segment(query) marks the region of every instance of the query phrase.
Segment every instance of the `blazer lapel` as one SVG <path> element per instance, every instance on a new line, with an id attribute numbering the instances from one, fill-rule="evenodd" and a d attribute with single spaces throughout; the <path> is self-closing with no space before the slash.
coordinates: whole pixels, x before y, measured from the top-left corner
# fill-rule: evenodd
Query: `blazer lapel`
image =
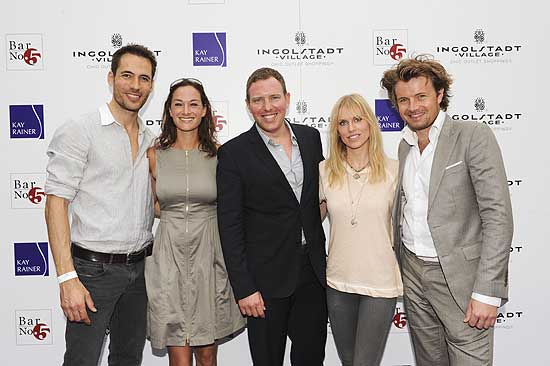
<path id="1" fill-rule="evenodd" d="M 447 116 L 439 136 L 436 149 L 434 153 L 434 157 L 431 171 L 429 187 L 428 206 L 428 214 L 430 212 L 433 202 L 438 190 L 446 167 L 457 140 L 457 135 L 454 126 L 454 122 Z"/>
<path id="2" fill-rule="evenodd" d="M 313 153 L 312 149 L 307 146 L 307 139 L 303 136 L 302 131 L 297 128 L 292 130 L 294 134 L 295 134 L 300 152 L 302 162 L 303 174 L 303 184 L 302 186 L 300 202 L 304 202 L 303 201 L 304 192 L 311 183 L 313 177 L 312 174 L 318 174 L 318 169 L 315 173 L 311 171 L 312 167 L 317 166 L 314 164 L 309 164 L 313 159 Z"/>
<path id="3" fill-rule="evenodd" d="M 402 209 L 403 201 L 402 192 L 403 176 L 404 168 L 407 156 L 410 150 L 410 146 L 403 138 L 399 144 L 398 153 L 399 164 L 398 179 L 393 204 L 393 208 L 392 215 L 394 222 L 394 240 L 400 241 L 400 229 L 402 221 Z M 398 245 L 401 243 L 397 243 Z"/>
<path id="4" fill-rule="evenodd" d="M 283 186 L 285 190 L 289 194 L 297 201 L 294 192 L 284 174 L 273 156 L 259 134 L 256 128 L 255 123 L 248 132 L 252 146 L 254 152 L 270 175 L 280 182 L 282 188 Z M 252 171 L 251 174 L 255 174 Z"/>
<path id="5" fill-rule="evenodd" d="M 398 153 L 399 165 L 399 180 L 398 182 L 401 187 L 402 184 L 403 175 L 405 163 L 408 154 L 410 150 L 410 145 L 403 139 L 402 139 L 398 150 L 399 154 Z"/>

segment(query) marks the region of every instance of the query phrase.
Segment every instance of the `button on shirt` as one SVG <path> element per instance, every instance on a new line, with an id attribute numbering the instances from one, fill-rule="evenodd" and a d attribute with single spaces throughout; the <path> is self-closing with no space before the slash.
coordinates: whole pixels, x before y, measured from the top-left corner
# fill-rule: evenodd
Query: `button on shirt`
<path id="1" fill-rule="evenodd" d="M 303 165 L 297 139 L 289 123 L 285 121 L 285 126 L 288 128 L 291 135 L 291 158 L 289 159 L 282 145 L 277 143 L 264 133 L 258 125 L 256 124 L 257 131 L 273 157 L 276 161 L 287 180 L 295 195 L 298 202 L 300 202 L 304 176 Z M 305 235 L 302 228 L 302 243 L 305 244 Z"/>
<path id="2" fill-rule="evenodd" d="M 138 251 L 148 245 L 152 240 L 152 226 L 154 218 L 153 199 L 146 149 L 152 144 L 154 136 L 138 117 L 138 152 L 133 162 L 129 136 L 123 126 L 115 119 L 105 103 L 95 112 L 86 115 L 77 120 L 71 120 L 57 130 L 47 150 L 49 158 L 45 188 L 46 194 L 60 197 L 70 201 L 71 241 L 86 249 L 107 253 L 129 253 Z"/>
<path id="3" fill-rule="evenodd" d="M 438 261 L 438 257 L 427 219 L 430 178 L 434 155 L 437 145 L 439 136 L 445 120 L 446 113 L 440 110 L 429 132 L 429 142 L 421 154 L 419 148 L 417 135 L 406 125 L 403 130 L 403 139 L 411 146 L 405 162 L 403 176 L 403 189 L 404 197 L 402 233 L 402 241 L 405 247 L 422 259 L 429 261 Z M 472 298 L 487 304 L 500 306 L 501 299 L 476 293 L 472 293 Z"/>
<path id="4" fill-rule="evenodd" d="M 440 111 L 435 121 L 432 125 L 429 132 L 429 142 L 421 154 L 418 144 L 418 136 L 406 125 L 403 131 L 403 139 L 411 146 L 404 165 L 403 179 L 404 205 L 403 207 L 404 219 L 402 227 L 402 240 L 405 246 L 419 257 L 427 257 L 436 258 L 437 254 L 428 224 L 427 218 L 429 189 L 431 170 L 438 139 L 445 117 L 445 113 Z"/>

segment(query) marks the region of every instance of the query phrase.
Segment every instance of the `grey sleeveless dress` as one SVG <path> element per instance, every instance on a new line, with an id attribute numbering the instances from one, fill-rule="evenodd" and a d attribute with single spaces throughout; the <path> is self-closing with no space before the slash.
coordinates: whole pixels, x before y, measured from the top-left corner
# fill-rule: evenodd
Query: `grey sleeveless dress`
<path id="1" fill-rule="evenodd" d="M 156 151 L 156 193 L 159 201 L 161 213 L 160 222 L 156 232 L 152 256 L 146 259 L 145 273 L 148 298 L 148 336 L 154 348 L 163 348 L 167 346 L 181 346 L 187 344 L 194 346 L 211 344 L 242 329 L 245 323 L 236 303 L 226 272 L 218 231 L 216 207 L 217 203 L 216 182 L 216 158 L 209 158 L 205 153 L 198 150 L 186 150 L 169 149 Z"/>

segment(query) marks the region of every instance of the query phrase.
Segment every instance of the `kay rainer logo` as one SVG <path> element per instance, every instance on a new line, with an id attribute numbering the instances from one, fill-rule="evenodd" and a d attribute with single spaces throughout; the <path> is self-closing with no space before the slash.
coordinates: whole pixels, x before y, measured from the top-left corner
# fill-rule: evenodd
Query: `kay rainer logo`
<path id="1" fill-rule="evenodd" d="M 37 139 L 44 140 L 44 110 L 43 105 L 9 105 L 10 125 L 10 137 L 13 139 Z"/>
<path id="2" fill-rule="evenodd" d="M 48 242 L 21 242 L 19 243 L 14 243 L 14 268 L 15 276 L 49 276 L 48 246 Z"/>
<path id="3" fill-rule="evenodd" d="M 225 32 L 210 33 L 192 33 L 193 41 L 193 66 L 212 66 L 227 67 L 227 57 L 226 34 Z"/>
<path id="4" fill-rule="evenodd" d="M 405 124 L 399 113 L 393 106 L 389 99 L 375 99 L 375 112 L 381 131 L 401 131 L 404 127 Z"/>

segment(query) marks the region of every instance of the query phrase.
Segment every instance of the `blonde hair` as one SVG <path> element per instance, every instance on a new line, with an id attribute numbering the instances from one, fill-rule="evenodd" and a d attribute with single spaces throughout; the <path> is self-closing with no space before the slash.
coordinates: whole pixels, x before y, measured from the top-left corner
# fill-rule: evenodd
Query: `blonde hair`
<path id="1" fill-rule="evenodd" d="M 328 180 L 329 186 L 333 186 L 342 184 L 345 174 L 346 154 L 346 146 L 341 140 L 338 133 L 338 126 L 343 109 L 354 111 L 363 118 L 368 124 L 370 132 L 370 136 L 368 142 L 369 168 L 368 175 L 369 182 L 374 183 L 384 181 L 386 178 L 385 161 L 386 157 L 383 148 L 383 144 L 381 132 L 375 115 L 365 99 L 360 94 L 351 94 L 340 97 L 332 109 L 330 124 L 330 148 L 329 157 L 326 163 L 325 168 L 328 173 Z"/>

